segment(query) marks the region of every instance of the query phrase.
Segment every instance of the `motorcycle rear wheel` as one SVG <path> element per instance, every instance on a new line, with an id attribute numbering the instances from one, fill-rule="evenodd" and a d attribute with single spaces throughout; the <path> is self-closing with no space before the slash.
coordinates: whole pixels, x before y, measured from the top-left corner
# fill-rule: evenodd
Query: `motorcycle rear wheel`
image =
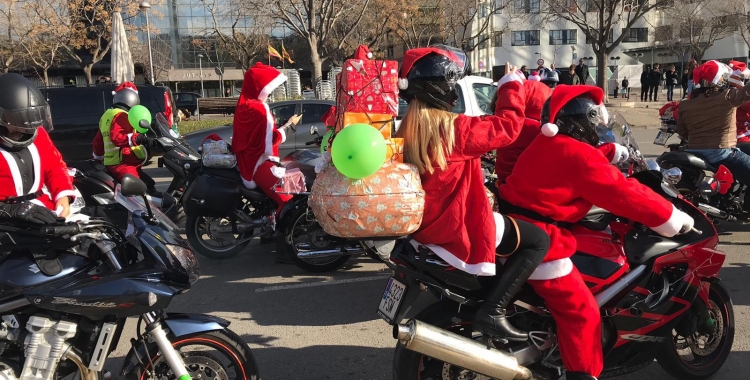
<path id="1" fill-rule="evenodd" d="M 288 223 L 285 222 L 283 233 L 284 233 L 283 244 L 285 252 L 295 265 L 309 272 L 318 273 L 334 271 L 342 266 L 350 259 L 350 255 L 333 257 L 304 259 L 297 256 L 298 252 L 303 251 L 305 247 L 314 249 L 333 249 L 330 247 L 336 247 L 337 243 L 329 243 L 324 247 L 318 247 L 321 241 L 311 241 L 318 237 L 323 237 L 328 236 L 323 230 L 317 221 L 308 206 L 305 204 L 294 209 L 288 219 Z"/>
<path id="2" fill-rule="evenodd" d="M 709 296 L 709 314 L 713 320 L 713 331 L 709 334 L 703 334 L 697 331 L 688 337 L 682 337 L 673 330 L 673 335 L 666 345 L 665 349 L 660 350 L 656 358 L 661 367 L 672 376 L 679 379 L 700 380 L 710 378 L 722 367 L 731 352 L 735 331 L 735 325 L 732 301 L 728 292 L 720 281 L 711 284 Z M 678 350 L 688 350 L 692 360 L 681 356 Z M 699 298 L 694 302 L 702 302 Z M 687 315 L 682 318 L 691 317 Z M 693 313 L 692 309 L 689 313 Z"/>
<path id="3" fill-rule="evenodd" d="M 242 252 L 250 244 L 251 240 L 246 239 L 251 236 L 253 232 L 241 234 L 236 236 L 230 234 L 223 237 L 212 235 L 210 225 L 215 222 L 213 218 L 189 216 L 185 223 L 186 234 L 191 247 L 198 253 L 207 258 L 217 260 L 230 258 L 235 256 Z M 229 243 L 224 246 L 223 240 L 246 240 L 242 242 L 233 244 Z"/>

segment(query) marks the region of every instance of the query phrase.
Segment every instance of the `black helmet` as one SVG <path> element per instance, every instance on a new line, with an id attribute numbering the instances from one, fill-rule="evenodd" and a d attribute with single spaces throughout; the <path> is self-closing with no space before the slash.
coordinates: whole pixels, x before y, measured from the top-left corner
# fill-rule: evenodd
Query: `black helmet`
<path id="1" fill-rule="evenodd" d="M 456 103 L 458 96 L 455 86 L 457 81 L 465 76 L 465 53 L 457 54 L 454 47 L 450 50 L 435 47 L 408 50 L 402 65 L 399 83 L 400 92 L 399 96 L 408 102 L 413 99 L 418 99 L 435 108 L 451 111 Z"/>
<path id="2" fill-rule="evenodd" d="M 0 145 L 6 148 L 15 149 L 26 147 L 34 141 L 39 127 L 43 127 L 48 130 L 52 130 L 52 122 L 50 109 L 42 92 L 28 79 L 18 74 L 12 73 L 0 74 Z"/>
<path id="3" fill-rule="evenodd" d="M 597 103 L 588 96 L 584 95 L 576 97 L 568 101 L 555 113 L 554 120 L 551 120 L 551 102 L 554 96 L 554 92 L 552 96 L 545 103 L 542 110 L 541 121 L 543 125 L 549 124 L 553 124 L 557 126 L 557 133 L 569 136 L 577 140 L 588 143 L 593 146 L 598 146 L 604 137 L 612 134 L 608 125 L 608 115 L 606 109 L 603 105 Z"/>

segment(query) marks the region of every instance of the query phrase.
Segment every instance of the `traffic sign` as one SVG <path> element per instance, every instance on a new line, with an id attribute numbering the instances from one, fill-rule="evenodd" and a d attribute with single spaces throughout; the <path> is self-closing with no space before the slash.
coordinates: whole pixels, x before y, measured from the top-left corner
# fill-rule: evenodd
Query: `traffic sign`
<path id="1" fill-rule="evenodd" d="M 540 59 L 537 60 L 537 65 L 542 66 L 544 65 L 544 60 L 540 58 Z"/>

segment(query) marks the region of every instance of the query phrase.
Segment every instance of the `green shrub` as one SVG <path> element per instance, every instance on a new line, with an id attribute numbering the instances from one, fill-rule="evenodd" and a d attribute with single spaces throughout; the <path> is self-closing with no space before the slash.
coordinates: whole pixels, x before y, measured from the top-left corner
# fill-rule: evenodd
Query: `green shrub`
<path id="1" fill-rule="evenodd" d="M 181 134 L 188 134 L 188 133 L 201 130 L 224 125 L 231 124 L 233 120 L 232 118 L 219 118 L 215 119 L 206 119 L 200 120 L 183 121 L 178 124 L 178 128 Z"/>

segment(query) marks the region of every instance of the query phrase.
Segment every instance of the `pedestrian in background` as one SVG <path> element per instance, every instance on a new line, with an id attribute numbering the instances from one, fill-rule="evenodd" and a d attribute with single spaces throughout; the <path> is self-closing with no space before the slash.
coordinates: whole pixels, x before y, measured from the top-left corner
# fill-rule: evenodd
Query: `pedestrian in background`
<path id="1" fill-rule="evenodd" d="M 662 75 L 660 68 L 660 64 L 656 63 L 658 64 L 654 64 L 654 67 L 649 76 L 650 80 L 649 93 L 649 101 L 658 101 L 658 96 L 659 86 L 661 81 Z"/>
<path id="2" fill-rule="evenodd" d="M 674 64 L 670 64 L 667 71 L 664 73 L 665 79 L 665 83 L 667 90 L 667 100 L 672 103 L 673 100 L 674 87 L 678 84 L 678 74 L 676 71 Z"/>
<path id="3" fill-rule="evenodd" d="M 580 84 L 586 84 L 589 74 L 588 66 L 584 63 L 584 59 L 579 59 L 579 64 L 580 65 L 576 66 L 575 71 L 578 76 Z"/>
<path id="4" fill-rule="evenodd" d="M 629 93 L 630 91 L 629 86 L 629 82 L 627 76 L 625 76 L 621 83 L 623 95 L 623 97 L 627 97 L 628 101 L 629 99 Z"/>
<path id="5" fill-rule="evenodd" d="M 647 101 L 648 97 L 648 93 L 650 88 L 650 66 L 646 66 L 640 77 L 641 91 L 641 101 L 643 102 Z"/>
<path id="6" fill-rule="evenodd" d="M 687 92 L 688 88 L 689 77 L 688 74 L 689 70 L 685 69 L 683 72 L 681 80 L 682 93 L 682 97 L 681 100 L 686 98 L 688 94 Z"/>
<path id="7" fill-rule="evenodd" d="M 520 70 L 524 75 L 526 79 L 528 79 L 530 75 L 530 74 L 526 65 L 522 65 Z"/>

